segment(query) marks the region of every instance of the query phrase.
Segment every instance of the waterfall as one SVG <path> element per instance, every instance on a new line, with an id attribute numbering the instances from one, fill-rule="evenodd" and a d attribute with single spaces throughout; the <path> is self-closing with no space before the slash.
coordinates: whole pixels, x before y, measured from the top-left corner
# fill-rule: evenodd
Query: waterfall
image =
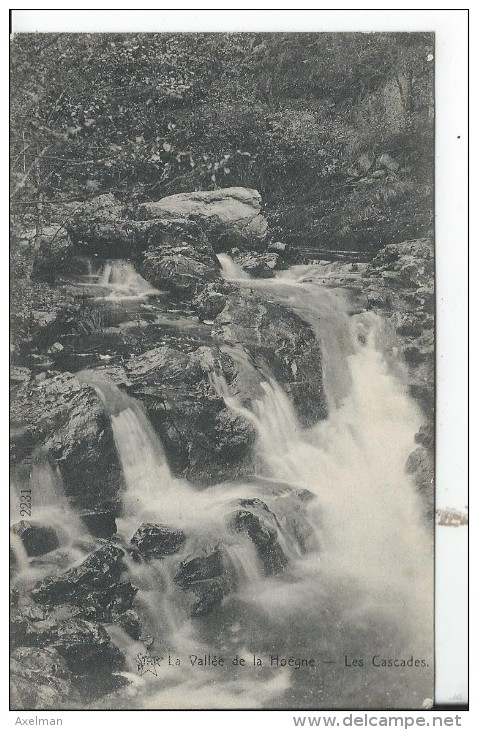
<path id="1" fill-rule="evenodd" d="M 94 371 L 81 376 L 96 389 L 109 416 L 125 484 L 117 533 L 127 543 L 142 522 L 157 522 L 183 531 L 187 539 L 177 554 L 138 563 L 125 557 L 132 582 L 139 588 L 135 603 L 144 633 L 151 637 L 152 654 L 170 651 L 183 659 L 164 683 L 149 675 L 138 679 L 133 658 L 146 646 L 132 641 L 117 627 L 111 632 L 128 657 L 129 676 L 135 677 L 134 693 L 126 698 L 126 707 L 212 707 L 211 686 L 218 707 L 285 706 L 306 702 L 317 689 L 317 676 L 292 671 L 262 672 L 250 666 L 252 654 L 327 657 L 337 665 L 333 672 L 320 674 L 320 702 L 330 706 L 356 698 L 356 688 L 341 664 L 345 654 L 424 657 L 432 663 L 433 629 L 433 545 L 422 518 L 421 502 L 404 467 L 422 420 L 419 410 L 407 394 L 405 369 L 390 352 L 391 342 L 384 321 L 372 313 L 353 314 L 354 307 L 348 295 L 340 290 L 290 279 L 247 280 L 228 256 L 219 254 L 225 278 L 233 274 L 244 287 L 256 288 L 290 309 L 310 325 L 320 339 L 329 409 L 329 418 L 305 430 L 301 427 L 292 401 L 278 382 L 262 370 L 262 395 L 252 401 L 230 392 L 223 374 L 211 370 L 210 380 L 227 407 L 250 422 L 256 431 L 255 474 L 244 482 L 222 483 L 200 491 L 171 473 L 161 441 L 140 403 Z M 182 561 L 210 544 L 219 544 L 237 579 L 237 586 L 225 599 L 219 613 L 202 620 L 190 619 L 184 593 L 173 580 Z M 257 510 L 267 530 L 273 530 L 288 562 L 283 574 L 266 578 L 254 543 L 244 534 L 234 534 L 229 524 L 231 512 L 246 498 L 267 505 Z M 402 707 L 412 691 L 406 682 L 397 688 L 396 675 L 372 668 L 364 669 L 361 680 L 375 692 L 380 702 Z M 300 517 L 313 534 L 306 551 L 300 546 L 291 516 L 273 507 L 283 496 L 297 500 L 295 489 L 307 490 L 315 496 Z M 197 670 L 188 665 L 187 655 L 200 652 L 248 657 L 249 667 Z M 409 680 L 420 702 L 431 693 L 431 669 L 422 669 Z M 228 348 L 241 367 L 257 367 L 241 349 Z M 111 283 L 114 268 L 110 262 L 101 275 Z"/>
<path id="2" fill-rule="evenodd" d="M 126 486 L 123 496 L 122 518 L 118 524 L 119 529 L 124 528 L 129 539 L 140 523 L 149 520 L 163 521 L 177 518 L 176 512 L 172 506 L 180 493 L 184 500 L 190 490 L 187 484 L 172 477 L 161 442 L 139 402 L 122 391 L 114 384 L 93 371 L 85 371 L 82 375 L 82 380 L 93 386 L 100 397 L 111 420 L 113 435 Z"/>
<path id="3" fill-rule="evenodd" d="M 10 532 L 10 544 L 16 560 L 17 567 L 14 583 L 19 588 L 30 586 L 37 581 L 49 575 L 50 568 L 48 562 L 54 552 L 62 553 L 71 563 L 80 560 L 86 555 L 85 549 L 91 539 L 87 529 L 78 515 L 68 502 L 59 466 L 53 467 L 46 454 L 41 448 L 32 454 L 28 476 L 18 475 L 13 477 L 11 495 L 11 524 L 18 522 L 18 505 L 21 504 L 20 495 L 29 494 L 31 498 L 29 514 L 20 515 L 21 519 L 54 530 L 59 544 L 56 549 L 45 555 L 50 557 L 43 563 L 36 558 L 28 557 L 20 537 Z"/>
<path id="4" fill-rule="evenodd" d="M 107 260 L 97 274 L 97 285 L 109 291 L 107 299 L 120 299 L 142 297 L 154 294 L 159 294 L 158 290 L 154 289 L 135 269 L 132 263 L 125 260 Z"/>
<path id="5" fill-rule="evenodd" d="M 160 522 L 177 529 L 192 530 L 196 536 L 231 538 L 223 519 L 229 502 L 240 497 L 254 496 L 249 488 L 238 485 L 222 485 L 202 491 L 197 490 L 185 480 L 172 476 L 160 439 L 139 402 L 94 371 L 84 371 L 81 378 L 94 387 L 104 404 L 111 421 L 114 440 L 125 482 L 126 488 L 122 496 L 122 515 L 118 522 L 118 529 L 128 541 L 142 522 Z"/>
<path id="6" fill-rule="evenodd" d="M 221 253 L 216 255 L 221 265 L 221 273 L 224 279 L 233 281 L 236 280 L 242 280 L 249 279 L 249 276 L 240 265 L 233 260 L 232 257 L 225 253 Z"/>
<path id="7" fill-rule="evenodd" d="M 156 489 L 158 517 L 221 540 L 239 581 L 235 602 L 231 603 L 231 631 L 237 632 L 243 657 L 274 645 L 285 653 L 310 653 L 341 657 L 355 645 L 365 655 L 381 654 L 431 657 L 433 625 L 433 556 L 431 540 L 422 522 L 420 501 L 403 468 L 421 418 L 398 372 L 393 374 L 379 344 L 383 342 L 381 321 L 373 315 L 352 318 L 349 331 L 352 353 L 347 359 L 351 388 L 326 421 L 306 430 L 300 429 L 292 404 L 278 383 L 268 378 L 262 382 L 263 395 L 248 408 L 228 392 L 224 379 L 213 372 L 211 379 L 229 407 L 250 420 L 258 432 L 256 451 L 258 476 L 252 479 L 249 495 L 243 485 L 221 485 L 200 493 L 171 476 L 144 414 L 123 394 L 123 409 L 113 406 L 111 417 L 123 468 L 134 494 L 142 482 L 152 500 Z M 279 542 L 290 561 L 285 576 L 265 579 L 254 548 L 248 539 L 232 539 L 223 522 L 232 499 L 253 495 L 267 500 L 268 486 L 279 482 L 308 489 L 317 496 L 310 509 L 310 519 L 315 525 L 319 550 L 301 556 L 285 526 L 279 525 Z M 138 707 L 176 706 L 209 707 L 211 682 L 217 690 L 221 707 L 283 705 L 299 679 L 283 672 L 271 686 L 271 676 L 250 671 L 242 676 L 209 670 L 199 675 L 185 666 L 176 669 L 168 689 L 147 680 L 139 694 Z M 198 636 L 195 624 L 184 614 L 181 597 L 171 579 L 182 555 L 131 567 L 133 581 L 140 589 L 137 600 L 150 635 L 164 637 L 172 651 L 184 656 L 202 644 L 204 651 L 219 651 L 214 630 Z M 373 682 L 379 697 L 396 692 L 391 703 L 399 706 L 408 687 L 397 688 L 393 676 L 374 670 L 368 680 Z M 413 680 L 421 702 L 430 692 L 430 673 L 424 671 Z M 340 674 L 324 691 L 334 703 L 338 687 L 348 686 Z M 135 501 L 125 495 L 124 507 L 133 510 Z M 257 639 L 256 624 L 263 625 L 264 640 Z M 128 440 L 129 455 L 121 454 Z M 133 652 L 126 639 L 124 649 Z"/>

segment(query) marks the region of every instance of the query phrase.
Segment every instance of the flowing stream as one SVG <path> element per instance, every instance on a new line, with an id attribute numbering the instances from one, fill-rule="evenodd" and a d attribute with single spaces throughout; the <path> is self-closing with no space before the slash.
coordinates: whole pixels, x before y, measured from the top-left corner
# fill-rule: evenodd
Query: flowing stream
<path id="1" fill-rule="evenodd" d="M 21 516 L 26 518 L 26 523 L 30 522 L 29 513 L 35 516 L 34 522 L 55 532 L 57 539 L 57 548 L 42 559 L 34 556 L 28 556 L 22 541 L 16 533 L 10 532 L 10 545 L 17 568 L 14 583 L 18 589 L 31 587 L 39 580 L 51 574 L 51 562 L 55 563 L 59 567 L 68 567 L 83 560 L 94 545 L 92 539 L 82 521 L 66 499 L 63 481 L 59 468 L 52 466 L 46 453 L 41 449 L 37 449 L 32 456 L 28 475 L 13 475 L 10 498 L 11 512 L 10 520 L 11 524 L 18 522 L 19 506 Z"/>
<path id="2" fill-rule="evenodd" d="M 279 707 L 350 706 L 350 701 L 372 707 L 419 706 L 432 693 L 433 635 L 433 544 L 422 517 L 422 504 L 403 468 L 422 419 L 417 407 L 407 394 L 405 369 L 393 356 L 389 332 L 378 316 L 371 313 L 353 314 L 354 308 L 345 292 L 312 283 L 301 283 L 293 273 L 267 282 L 248 279 L 222 255 L 223 274 L 246 287 L 257 288 L 296 312 L 312 326 L 321 340 L 330 413 L 328 419 L 309 429 L 301 430 L 293 406 L 278 382 L 268 378 L 262 383 L 263 395 L 247 409 L 239 397 L 230 395 L 221 374 L 211 373 L 212 382 L 229 407 L 251 421 L 256 431 L 256 477 L 246 483 L 222 484 L 201 492 L 171 476 L 159 441 L 139 405 L 124 395 L 100 390 L 111 412 L 115 441 L 127 484 L 121 530 L 127 540 L 142 520 L 158 521 L 185 531 L 189 538 L 180 554 L 139 567 L 131 563 L 132 581 L 142 586 L 138 596 L 148 634 L 154 637 L 155 653 L 182 662 L 138 679 L 133 662 L 145 647 L 115 633 L 130 660 L 129 675 L 135 680 L 126 692 L 125 707 Z M 289 561 L 283 576 L 265 577 L 251 541 L 232 535 L 225 520 L 236 498 L 259 498 L 274 508 L 274 499 L 283 491 L 300 488 L 310 490 L 317 498 L 310 502 L 306 522 L 313 535 L 305 554 L 286 522 L 279 523 L 279 542 Z M 181 560 L 206 542 L 218 541 L 224 548 L 238 580 L 238 588 L 213 615 L 194 622 L 184 607 L 184 597 L 171 580 Z M 222 668 L 191 666 L 191 657 L 202 654 L 226 658 Z M 244 665 L 233 665 L 234 657 L 243 657 Z M 314 668 L 298 664 L 314 659 Z"/>
<path id="3" fill-rule="evenodd" d="M 354 314 L 356 309 L 346 291 L 300 280 L 304 273 L 293 269 L 272 280 L 251 280 L 226 254 L 219 255 L 224 276 L 243 286 L 256 289 L 292 310 L 313 327 L 321 343 L 329 418 L 308 429 L 301 429 L 293 405 L 279 383 L 269 377 L 262 381 L 263 395 L 247 407 L 239 396 L 230 394 L 221 373 L 211 372 L 211 381 L 227 406 L 250 421 L 256 430 L 255 475 L 246 481 L 220 484 L 202 491 L 172 475 L 159 439 L 140 404 L 93 371 L 83 375 L 98 391 L 111 420 L 115 443 L 126 486 L 117 532 L 127 543 L 142 522 L 158 522 L 183 531 L 188 538 L 178 554 L 140 564 L 128 558 L 129 577 L 139 589 L 136 601 L 144 632 L 141 641 L 133 641 L 119 627 L 110 627 L 110 634 L 127 656 L 126 674 L 132 683 L 113 699 L 115 708 L 338 707 L 419 707 L 433 692 L 433 545 L 422 516 L 423 507 L 404 466 L 423 418 L 406 390 L 406 371 L 394 356 L 389 332 L 379 317 L 371 313 Z M 237 586 L 211 615 L 193 620 L 184 595 L 173 580 L 182 560 L 206 547 L 221 544 Z M 230 530 L 228 517 L 240 499 L 260 499 L 271 508 L 268 526 L 277 531 L 279 543 L 288 562 L 283 574 L 267 577 L 252 541 Z M 298 488 L 316 495 L 297 518 L 300 525 L 274 511 L 281 498 L 290 498 Z M 98 277 L 101 285 L 128 290 L 132 279 L 128 265 L 108 269 L 108 262 Z M 161 665 L 155 672 L 138 673 L 138 656 L 162 656 Z M 223 665 L 198 665 L 191 658 L 204 655 L 224 659 Z M 395 660 L 412 662 L 413 667 L 393 664 Z M 109 707 L 110 697 L 99 706 Z M 297 535 L 308 535 L 305 543 Z"/>

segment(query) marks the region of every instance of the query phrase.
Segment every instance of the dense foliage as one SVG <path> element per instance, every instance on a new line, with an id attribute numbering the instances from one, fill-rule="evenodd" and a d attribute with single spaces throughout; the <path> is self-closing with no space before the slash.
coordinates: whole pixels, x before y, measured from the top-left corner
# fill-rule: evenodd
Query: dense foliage
<path id="1" fill-rule="evenodd" d="M 81 200 L 102 192 L 113 192 L 125 201 L 156 199 L 175 192 L 239 185 L 257 188 L 263 196 L 266 212 L 279 235 L 316 246 L 375 246 L 423 232 L 430 224 L 433 141 L 433 37 L 428 34 L 283 34 L 19 34 L 12 41 L 12 199 L 15 216 L 49 217 L 50 202 L 60 199 Z M 350 174 L 350 167 L 365 153 L 373 160 L 386 152 L 398 160 L 400 171 L 369 186 Z M 413 221 L 412 230 L 393 231 L 403 216 Z"/>

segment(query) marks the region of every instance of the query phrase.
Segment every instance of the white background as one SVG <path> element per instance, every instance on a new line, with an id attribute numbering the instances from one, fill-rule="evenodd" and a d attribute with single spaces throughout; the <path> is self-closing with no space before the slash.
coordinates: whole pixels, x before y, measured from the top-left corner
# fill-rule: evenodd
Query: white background
<path id="1" fill-rule="evenodd" d="M 346 9 L 343 4 L 329 3 L 335 10 L 240 9 L 130 10 L 114 8 L 94 11 L 84 4 L 82 10 L 13 10 L 13 31 L 75 32 L 192 31 L 434 31 L 436 36 L 436 154 L 437 356 L 437 507 L 455 506 L 461 509 L 468 505 L 467 484 L 467 163 L 468 145 L 467 108 L 467 10 L 411 9 L 385 10 L 382 3 L 369 3 L 370 9 Z M 467 576 L 466 543 L 457 533 L 465 528 L 439 528 L 437 535 L 437 696 L 443 703 L 457 694 L 466 697 L 466 621 L 466 584 Z M 94 727 L 127 726 L 167 722 L 181 727 L 187 723 L 206 724 L 208 728 L 228 726 L 238 727 L 245 722 L 253 726 L 293 727 L 291 716 L 308 713 L 270 712 L 215 712 L 193 713 L 184 711 L 165 714 L 102 712 L 39 713 L 43 717 L 63 717 L 63 727 L 81 727 L 86 723 Z M 8 683 L 8 649 L 5 645 L 0 661 L 1 712 L 5 715 L 6 726 L 13 726 L 17 716 L 34 717 L 35 713 L 8 713 L 7 687 Z M 4 197 L 4 244 L 0 249 L 5 258 L 0 271 L 8 271 L 8 196 L 6 187 Z M 8 418 L 5 407 L 2 411 L 2 453 L 6 465 Z M 471 728 L 478 714 L 463 712 L 462 727 Z M 7 347 L 2 363 L 3 384 L 8 381 Z M 8 527 L 5 523 L 2 555 L 7 556 Z M 6 277 L 3 291 L 3 313 L 8 307 Z M 8 49 L 5 41 L 2 45 L 5 76 Z M 5 142 L 3 170 L 8 171 L 8 152 Z M 5 614 L 2 634 L 7 637 L 9 617 Z M 2 583 L 6 587 L 3 606 L 6 611 L 7 573 Z M 1 340 L 5 347 L 8 339 L 6 330 Z M 0 325 L 6 326 L 6 313 Z M 475 255 L 472 250 L 472 273 Z M 4 110 L 9 102 L 5 96 Z"/>

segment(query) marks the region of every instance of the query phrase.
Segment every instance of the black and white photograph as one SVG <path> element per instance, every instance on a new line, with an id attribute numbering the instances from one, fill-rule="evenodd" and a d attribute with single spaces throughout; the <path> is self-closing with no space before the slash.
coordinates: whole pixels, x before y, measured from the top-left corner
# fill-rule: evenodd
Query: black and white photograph
<path id="1" fill-rule="evenodd" d="M 417 31 L 203 32 L 17 32 L 10 41 L 10 701 L 12 710 L 152 710 L 225 709 L 428 710 L 435 705 L 435 534 L 441 529 L 453 544 L 466 538 L 467 504 L 435 502 L 435 34 L 426 27 Z"/>

